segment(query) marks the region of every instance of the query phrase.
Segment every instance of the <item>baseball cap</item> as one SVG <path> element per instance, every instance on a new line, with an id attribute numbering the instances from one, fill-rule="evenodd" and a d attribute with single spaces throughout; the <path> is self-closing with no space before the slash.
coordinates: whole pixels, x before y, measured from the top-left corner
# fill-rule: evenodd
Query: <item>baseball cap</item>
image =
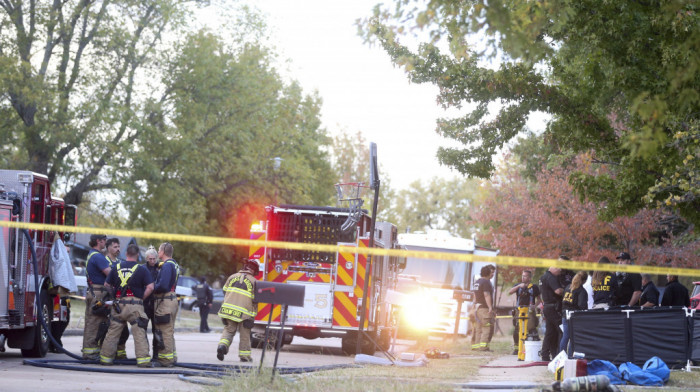
<path id="1" fill-rule="evenodd" d="M 631 260 L 629 253 L 625 252 L 621 252 L 616 258 L 616 259 L 621 260 Z"/>
<path id="2" fill-rule="evenodd" d="M 92 234 L 90 237 L 90 241 L 95 241 L 105 239 L 106 241 L 107 237 L 107 236 L 102 234 Z"/>

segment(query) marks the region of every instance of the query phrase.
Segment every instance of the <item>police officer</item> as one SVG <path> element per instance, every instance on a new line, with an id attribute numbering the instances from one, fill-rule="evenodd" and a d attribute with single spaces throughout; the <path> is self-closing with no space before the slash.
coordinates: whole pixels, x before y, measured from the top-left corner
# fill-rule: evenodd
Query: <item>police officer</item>
<path id="1" fill-rule="evenodd" d="M 596 270 L 593 274 L 592 278 L 593 304 L 592 308 L 601 308 L 606 309 L 609 307 L 614 305 L 616 296 L 618 295 L 619 288 L 617 279 L 612 273 L 600 270 Z M 611 261 L 607 257 L 603 256 L 596 262 L 599 264 L 611 264 Z"/>
<path id="2" fill-rule="evenodd" d="M 239 357 L 241 362 L 252 362 L 250 336 L 257 310 L 257 304 L 253 302 L 256 279 L 254 276 L 258 274 L 259 270 L 258 263 L 254 260 L 249 260 L 241 271 L 230 276 L 223 287 L 225 295 L 224 301 L 218 313 L 225 325 L 217 349 L 217 358 L 222 361 L 228 352 L 231 342 L 237 330 L 240 334 L 239 339 Z"/>
<path id="3" fill-rule="evenodd" d="M 474 331 L 474 338 L 472 341 L 472 350 L 481 351 L 490 351 L 489 346 L 490 341 L 493 335 L 493 328 L 495 321 L 495 314 L 492 295 L 494 291 L 491 282 L 495 272 L 495 268 L 491 265 L 483 266 L 480 272 L 481 278 L 476 281 L 474 285 L 475 301 L 477 307 L 476 312 L 476 317 L 477 325 Z"/>
<path id="4" fill-rule="evenodd" d="M 178 301 L 175 291 L 179 273 L 179 266 L 173 258 L 173 247 L 171 243 L 166 242 L 161 244 L 158 251 L 158 255 L 160 259 L 158 275 L 155 285 L 154 312 L 154 316 L 156 327 L 155 337 L 158 342 L 159 350 L 157 360 L 154 365 L 162 367 L 172 367 L 176 361 L 176 354 L 174 334 L 174 325 L 178 310 Z"/>
<path id="5" fill-rule="evenodd" d="M 134 339 L 137 367 L 151 367 L 151 359 L 149 352 L 149 346 L 146 335 L 148 320 L 143 307 L 143 300 L 151 295 L 154 285 L 150 274 L 146 268 L 138 263 L 139 248 L 136 244 L 132 244 L 127 247 L 126 255 L 128 259 L 124 262 L 118 262 L 107 278 L 105 286 L 114 289 L 115 304 L 111 311 L 111 322 L 100 352 L 100 364 L 105 365 L 112 365 L 114 361 L 118 343 L 127 322 L 131 325 L 131 331 Z"/>
<path id="6" fill-rule="evenodd" d="M 116 267 L 117 263 L 121 260 L 119 258 L 120 250 L 120 243 L 119 239 L 115 237 L 107 239 L 106 244 L 106 253 L 105 258 L 110 262 L 110 266 L 113 271 Z M 127 359 L 126 352 L 126 343 L 129 337 L 129 328 L 124 328 L 120 337 L 117 350 L 116 359 Z"/>
<path id="7" fill-rule="evenodd" d="M 193 289 L 197 299 L 200 315 L 200 333 L 207 333 L 211 331 L 208 325 L 208 315 L 213 302 L 213 291 L 206 281 L 206 277 L 202 276 L 199 284 L 195 285 Z"/>
<path id="8" fill-rule="evenodd" d="M 550 267 L 540 279 L 539 283 L 543 302 L 543 314 L 545 318 L 546 328 L 542 346 L 541 355 L 542 360 L 547 362 L 551 361 L 551 355 L 557 355 L 560 341 L 560 332 L 562 301 L 564 289 L 561 285 L 559 277 L 561 273 L 561 269 L 556 267 Z M 560 256 L 558 260 L 568 260 L 567 256 Z"/>
<path id="9" fill-rule="evenodd" d="M 99 313 L 100 309 L 107 309 L 105 308 L 96 308 L 94 313 L 93 308 L 99 302 L 103 302 L 107 290 L 104 286 L 106 277 L 111 271 L 109 262 L 101 252 L 104 249 L 107 236 L 99 234 L 92 234 L 88 245 L 92 248 L 88 254 L 86 261 L 86 273 L 88 288 L 86 295 L 85 322 L 83 336 L 82 354 L 84 359 L 88 359 L 95 360 L 99 358 L 100 347 L 98 341 L 98 331 L 100 328 L 100 324 L 107 325 L 108 319 L 108 312 Z"/>

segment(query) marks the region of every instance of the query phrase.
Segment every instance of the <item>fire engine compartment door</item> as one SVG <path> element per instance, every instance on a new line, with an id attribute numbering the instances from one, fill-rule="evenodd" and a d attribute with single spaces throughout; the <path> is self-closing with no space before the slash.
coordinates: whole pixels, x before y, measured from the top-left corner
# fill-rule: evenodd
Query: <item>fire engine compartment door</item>
<path id="1" fill-rule="evenodd" d="M 0 230 L 0 316 L 7 317 L 8 313 L 9 266 L 10 242 L 10 228 L 6 227 L 1 227 Z M 12 203 L 0 199 L 0 221 L 11 221 L 11 213 Z"/>
<path id="2" fill-rule="evenodd" d="M 350 292 L 350 293 L 354 292 L 357 272 L 357 267 L 356 263 L 357 255 L 354 251 L 342 251 L 337 254 L 335 277 L 335 291 Z M 356 243 L 339 243 L 339 245 L 352 246 L 356 246 Z"/>
<path id="3" fill-rule="evenodd" d="M 326 283 L 322 284 L 316 283 L 301 283 L 297 282 L 294 284 L 305 285 L 304 307 L 298 307 L 293 306 L 288 308 L 288 313 L 287 322 L 291 325 L 304 325 L 322 327 L 332 327 L 333 294 L 330 285 Z"/>

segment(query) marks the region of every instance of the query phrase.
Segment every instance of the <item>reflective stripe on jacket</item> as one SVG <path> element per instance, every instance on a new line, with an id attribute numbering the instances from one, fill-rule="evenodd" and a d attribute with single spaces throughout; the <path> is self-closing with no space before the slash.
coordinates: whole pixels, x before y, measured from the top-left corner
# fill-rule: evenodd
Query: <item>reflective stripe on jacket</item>
<path id="1" fill-rule="evenodd" d="M 246 271 L 242 271 L 230 276 L 223 287 L 225 297 L 218 315 L 223 318 L 229 319 L 236 322 L 240 322 L 246 319 L 254 318 L 257 313 L 257 305 L 253 301 L 254 292 L 256 279 Z"/>

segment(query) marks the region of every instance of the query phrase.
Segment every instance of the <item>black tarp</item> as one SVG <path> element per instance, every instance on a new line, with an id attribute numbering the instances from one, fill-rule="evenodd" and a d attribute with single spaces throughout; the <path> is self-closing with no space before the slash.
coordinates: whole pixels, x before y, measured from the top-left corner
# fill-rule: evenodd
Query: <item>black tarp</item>
<path id="1" fill-rule="evenodd" d="M 569 325 L 573 352 L 583 354 L 587 360 L 600 359 L 615 363 L 632 362 L 641 366 L 651 357 L 658 356 L 671 368 L 678 368 L 684 366 L 691 355 L 691 327 L 694 323 L 692 318 L 687 316 L 685 309 L 646 309 L 637 308 L 625 310 L 594 310 L 572 313 L 569 321 Z M 695 334 L 700 335 L 700 331 L 694 332 L 693 341 L 698 348 L 696 355 L 700 354 L 700 336 L 695 340 Z"/>
<path id="2" fill-rule="evenodd" d="M 692 343 L 690 359 L 696 362 L 700 362 L 700 312 L 696 312 L 691 320 L 691 329 Z"/>

